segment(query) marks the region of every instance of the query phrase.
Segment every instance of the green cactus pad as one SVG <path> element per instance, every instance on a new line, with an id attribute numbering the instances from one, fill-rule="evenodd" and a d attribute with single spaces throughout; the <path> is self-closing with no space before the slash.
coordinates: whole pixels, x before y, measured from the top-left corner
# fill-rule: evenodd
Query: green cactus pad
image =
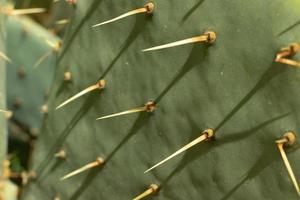
<path id="1" fill-rule="evenodd" d="M 56 197 L 73 200 L 82 199 L 131 199 L 145 191 L 152 184 L 160 185 L 160 191 L 149 198 L 158 200 L 173 199 L 237 200 L 270 199 L 275 200 L 299 198 L 292 184 L 282 161 L 275 142 L 286 130 L 294 130 L 299 136 L 300 104 L 300 69 L 274 62 L 277 51 L 291 43 L 300 41 L 300 24 L 299 1 L 261 0 L 246 1 L 202 0 L 154 0 L 155 7 L 153 15 L 140 14 L 109 24 L 95 28 L 91 26 L 142 6 L 148 2 L 128 0 L 110 1 L 88 0 L 90 1 L 78 1 L 74 17 L 66 34 L 64 45 L 60 54 L 54 82 L 48 102 L 49 106 L 49 114 L 45 119 L 41 136 L 35 150 L 31 168 L 37 171 L 38 178 L 30 183 L 23 193 L 23 200 L 52 199 Z M 159 167 L 145 174 L 143 172 L 200 135 L 203 130 L 212 127 L 216 132 L 215 140 L 202 143 L 196 146 Z M 207 31 L 214 31 L 218 34 L 216 42 L 210 45 L 198 43 L 150 52 L 141 52 L 143 49 L 200 35 Z M 139 113 L 96 121 L 95 118 L 142 106 L 151 100 L 157 102 L 157 109 L 152 113 Z M 100 80 L 105 79 L 107 84 L 104 90 L 92 92 L 55 111 L 55 107 L 68 98 Z M 98 155 L 107 160 L 102 167 L 92 169 L 64 181 L 59 180 L 66 174 L 95 160 Z M 300 178 L 300 150 L 294 147 L 288 151 L 288 156 L 297 178 Z M 66 85 L 63 79 L 64 71 L 71 71 L 74 81 Z M 63 148 L 67 155 L 65 160 L 54 159 L 54 154 Z"/>
<path id="2" fill-rule="evenodd" d="M 51 52 L 52 48 L 46 43 L 46 39 L 53 42 L 58 42 L 59 38 L 55 37 L 48 31 L 28 18 L 24 17 L 9 17 L 7 23 L 8 34 L 7 41 L 7 48 L 8 54 L 12 61 L 8 66 L 7 75 L 7 90 L 8 106 L 14 113 L 14 120 L 31 130 L 40 129 L 44 113 L 41 112 L 41 108 L 46 101 L 53 78 L 54 75 L 56 54 Z M 40 65 L 35 68 L 33 68 L 38 59 L 49 51 L 50 54 Z"/>

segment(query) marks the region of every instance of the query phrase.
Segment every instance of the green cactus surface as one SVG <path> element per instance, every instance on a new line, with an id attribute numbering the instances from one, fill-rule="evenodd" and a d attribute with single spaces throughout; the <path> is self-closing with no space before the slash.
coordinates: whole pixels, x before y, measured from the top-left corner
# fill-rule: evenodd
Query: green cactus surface
<path id="1" fill-rule="evenodd" d="M 13 119 L 23 126 L 28 128 L 30 130 L 40 130 L 44 113 L 41 112 L 41 107 L 45 104 L 53 78 L 55 69 L 55 61 L 56 57 L 55 53 L 51 53 L 52 47 L 48 45 L 46 41 L 57 42 L 59 39 L 37 24 L 28 18 L 24 17 L 16 17 L 10 16 L 7 21 L 7 29 L 8 33 L 7 42 L 7 52 L 12 61 L 8 66 L 7 75 L 7 101 L 9 109 L 13 111 L 14 115 Z M 38 66 L 34 68 L 35 63 L 47 52 L 51 54 Z"/>
<path id="2" fill-rule="evenodd" d="M 116 1 L 100 0 L 77 1 L 75 13 L 66 33 L 63 45 L 59 55 L 54 80 L 48 101 L 49 109 L 32 160 L 32 168 L 37 174 L 37 179 L 31 181 L 26 187 L 22 196 L 23 200 L 53 199 L 57 197 L 63 200 L 111 199 L 116 200 L 131 199 L 147 190 L 150 184 L 157 184 L 160 188 L 157 194 L 149 195 L 148 199 L 208 200 L 299 199 L 288 174 L 275 143 L 286 131 L 293 130 L 299 137 L 300 105 L 300 70 L 294 67 L 274 62 L 277 52 L 291 43 L 300 41 L 300 2 L 296 0 L 255 0 L 251 1 L 239 0 L 159 0 L 153 1 L 155 8 L 152 14 L 141 13 L 109 24 L 93 28 L 95 24 L 111 19 L 128 11 L 143 7 L 149 1 L 120 0 Z M 149 52 L 142 52 L 143 49 L 200 35 L 207 31 L 216 31 L 217 38 L 214 44 L 196 43 Z M 197 145 L 148 173 L 143 172 L 199 136 L 207 127 L 215 130 L 215 139 Z M 143 106 L 148 101 L 154 101 L 157 105 L 155 111 L 151 113 L 143 112 L 95 121 L 96 118 Z M 92 91 L 56 111 L 58 105 L 73 95 L 94 84 L 101 79 L 105 79 L 106 83 L 105 89 Z M 295 146 L 287 149 L 287 154 L 296 176 L 300 180 L 300 150 L 298 141 Z M 59 179 L 72 171 L 96 160 L 99 155 L 106 161 L 104 165 L 86 171 L 63 181 Z M 66 159 L 58 159 L 53 155 L 63 149 L 66 153 Z M 67 70 L 72 73 L 72 82 L 64 82 L 64 74 Z M 49 76 L 45 67 L 44 76 Z M 299 55 L 291 59 L 300 59 Z"/>

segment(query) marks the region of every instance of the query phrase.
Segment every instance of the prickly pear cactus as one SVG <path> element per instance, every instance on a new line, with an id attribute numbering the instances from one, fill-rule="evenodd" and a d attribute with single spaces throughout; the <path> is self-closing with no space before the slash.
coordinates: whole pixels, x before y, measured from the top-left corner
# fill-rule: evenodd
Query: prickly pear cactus
<path id="1" fill-rule="evenodd" d="M 150 194 L 150 199 L 250 199 L 299 199 L 286 171 L 275 142 L 286 130 L 293 130 L 299 137 L 300 103 L 300 70 L 294 67 L 274 62 L 276 54 L 284 47 L 293 42 L 299 42 L 300 20 L 299 1 L 261 0 L 246 1 L 242 0 L 229 1 L 219 0 L 212 1 L 204 0 L 159 0 L 153 1 L 155 7 L 152 14 L 144 12 L 107 24 L 93 28 L 91 26 L 120 15 L 128 11 L 143 7 L 148 2 L 131 0 L 107 1 L 77 1 L 76 14 L 70 24 L 59 59 L 54 82 L 49 99 L 49 113 L 45 120 L 40 138 L 32 160 L 32 168 L 37 174 L 37 179 L 30 182 L 23 194 L 23 199 L 27 200 L 60 198 L 61 199 L 132 199 L 147 190 L 150 184 L 155 184 L 160 188 L 154 195 Z M 211 127 L 215 132 L 215 139 L 203 142 L 197 145 L 147 173 L 142 173 L 149 168 L 199 136 L 203 130 Z M 214 31 L 217 36 L 216 41 L 212 44 L 198 42 L 156 51 L 142 52 L 143 49 L 201 35 L 207 31 Z M 154 101 L 156 108 L 153 112 L 140 112 L 96 121 L 95 118 L 142 106 L 149 101 Z M 54 109 L 71 96 L 96 83 L 99 79 L 104 79 L 106 84 L 104 89 L 92 91 L 57 110 Z M 100 167 L 92 168 L 68 179 L 61 181 L 62 177 L 70 172 L 96 160 L 99 155 L 105 160 L 104 164 L 98 160 L 95 165 L 102 163 Z M 290 148 L 288 156 L 296 176 L 300 178 L 300 149 Z M 72 82 L 66 83 L 63 78 L 66 71 L 72 72 Z M 60 159 L 54 156 L 60 150 L 66 151 L 65 159 Z"/>
<path id="2" fill-rule="evenodd" d="M 36 132 L 41 128 L 42 118 L 44 114 L 41 111 L 41 107 L 45 104 L 54 75 L 56 54 L 52 52 L 52 47 L 47 44 L 47 40 L 56 43 L 59 39 L 37 24 L 28 18 L 24 17 L 16 17 L 10 16 L 7 21 L 7 29 L 8 33 L 7 42 L 7 55 L 11 58 L 12 62 L 8 64 L 7 77 L 7 91 L 8 105 L 9 109 L 13 111 L 14 115 L 13 120 L 30 130 L 34 130 Z M 35 67 L 35 65 L 44 55 L 49 55 L 43 58 L 45 60 Z"/>

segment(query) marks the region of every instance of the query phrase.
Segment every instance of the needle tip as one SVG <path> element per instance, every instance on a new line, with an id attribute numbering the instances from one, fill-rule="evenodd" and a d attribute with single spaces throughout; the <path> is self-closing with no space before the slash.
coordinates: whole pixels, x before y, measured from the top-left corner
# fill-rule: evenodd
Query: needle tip
<path id="1" fill-rule="evenodd" d="M 96 119 L 97 121 L 109 118 L 114 117 L 110 115 L 108 116 L 100 117 Z"/>
<path id="2" fill-rule="evenodd" d="M 106 23 L 99 23 L 101 24 L 96 24 L 91 27 L 93 28 L 98 27 L 104 25 Z"/>

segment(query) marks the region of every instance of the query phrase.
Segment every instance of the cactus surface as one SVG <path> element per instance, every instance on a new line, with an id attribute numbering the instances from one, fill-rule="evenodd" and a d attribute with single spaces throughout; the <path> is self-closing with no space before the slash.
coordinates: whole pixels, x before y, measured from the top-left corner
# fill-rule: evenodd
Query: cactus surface
<path id="1" fill-rule="evenodd" d="M 23 194 L 23 200 L 52 199 L 59 196 L 62 200 L 93 199 L 132 199 L 147 190 L 152 183 L 161 187 L 157 194 L 148 199 L 201 199 L 236 200 L 269 199 L 276 200 L 287 199 L 292 200 L 298 198 L 276 147 L 275 140 L 288 130 L 299 132 L 300 108 L 300 97 L 299 88 L 300 72 L 297 68 L 274 62 L 275 56 L 281 48 L 299 40 L 300 25 L 299 0 L 255 0 L 251 1 L 237 0 L 233 1 L 215 0 L 156 0 L 153 14 L 138 14 L 104 26 L 93 28 L 91 26 L 143 6 L 148 1 L 120 0 L 116 1 L 94 0 L 78 1 L 73 19 L 68 28 L 63 47 L 59 55 L 54 82 L 48 102 L 49 114 L 45 119 L 41 135 L 32 160 L 32 167 L 38 175 L 37 179 L 29 183 Z M 214 128 L 216 136 L 214 140 L 199 144 L 161 166 L 145 174 L 143 172 L 200 135 L 203 129 Z M 195 43 L 151 52 L 141 52 L 143 49 L 200 35 L 207 31 L 216 31 L 217 39 L 214 44 Z M 149 101 L 154 101 L 157 107 L 153 113 L 143 112 L 96 121 L 95 118 L 142 106 Z M 54 108 L 71 96 L 94 84 L 101 79 L 105 79 L 107 84 L 104 90 L 90 92 L 58 110 Z M 99 156 L 105 159 L 104 164 L 63 181 L 59 178 L 93 161 Z M 295 170 L 296 177 L 300 178 L 300 150 L 291 147 L 288 156 Z M 70 70 L 73 80 L 67 83 L 63 80 L 63 73 Z M 53 156 L 62 149 L 66 152 L 66 158 L 62 160 Z"/>
<path id="2" fill-rule="evenodd" d="M 16 17 L 10 16 L 7 21 L 7 29 L 8 33 L 7 42 L 7 54 L 13 61 L 8 65 L 7 76 L 7 100 L 9 109 L 13 111 L 14 115 L 14 120 L 31 130 L 40 130 L 44 113 L 41 112 L 41 107 L 45 104 L 53 78 L 55 69 L 55 63 L 56 55 L 52 53 L 38 66 L 34 68 L 35 63 L 46 53 L 52 51 L 52 47 L 47 44 L 47 40 L 53 42 L 53 43 L 59 41 L 59 39 L 37 24 L 28 18 L 21 16 Z"/>

